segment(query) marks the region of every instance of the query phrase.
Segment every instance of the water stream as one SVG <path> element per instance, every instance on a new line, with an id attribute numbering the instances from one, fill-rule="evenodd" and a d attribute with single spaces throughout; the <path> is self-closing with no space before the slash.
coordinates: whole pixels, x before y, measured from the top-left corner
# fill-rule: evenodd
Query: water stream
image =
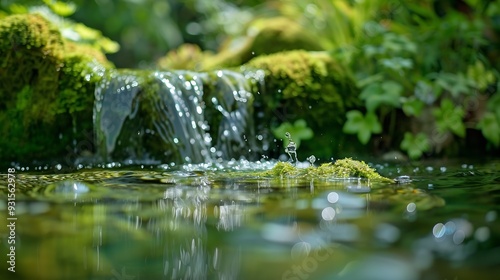
<path id="1" fill-rule="evenodd" d="M 255 159 L 261 149 L 256 144 L 253 110 L 253 96 L 250 84 L 258 82 L 258 75 L 253 75 L 253 79 L 240 73 L 225 70 L 208 73 L 199 73 L 183 71 L 169 72 L 120 70 L 109 73 L 97 87 L 95 95 L 94 122 L 98 153 L 104 161 L 158 162 L 195 163 L 245 158 Z"/>
<path id="2" fill-rule="evenodd" d="M 383 175 L 400 178 L 399 184 L 375 183 L 357 178 L 343 179 L 270 178 L 253 176 L 251 171 L 268 169 L 276 163 L 272 161 L 252 162 L 241 160 L 199 164 L 146 166 L 135 169 L 83 169 L 77 172 L 56 172 L 52 174 L 16 172 L 16 241 L 15 245 L 16 279 L 256 279 L 368 279 L 496 279 L 499 272 L 500 228 L 498 221 L 500 196 L 499 177 L 500 163 L 493 161 L 480 163 L 432 162 L 415 165 L 374 164 Z M 14 279 L 7 269 L 6 254 L 2 254 L 0 278 Z M 6 193 L 1 193 L 0 219 L 7 220 Z M 0 231 L 1 240 L 8 241 L 9 229 L 4 227 Z M 0 174 L 0 188 L 5 189 L 6 175 Z"/>
<path id="3" fill-rule="evenodd" d="M 108 164 L 83 165 L 71 170 L 61 169 L 61 165 L 31 169 L 20 166 L 9 168 L 7 173 L 0 171 L 0 220 L 15 224 L 14 228 L 0 227 L 1 252 L 0 279 L 291 279 L 383 280 L 418 279 L 496 279 L 500 272 L 500 225 L 498 215 L 500 211 L 500 162 L 493 160 L 473 163 L 466 160 L 462 162 L 371 163 L 382 175 L 398 179 L 393 182 L 378 182 L 360 178 L 285 176 L 270 176 L 255 172 L 271 169 L 277 160 L 259 159 L 268 144 L 255 125 L 253 84 L 261 81 L 261 75 L 247 76 L 229 71 L 206 73 L 119 70 L 108 73 L 95 92 L 94 123 L 99 161 Z M 300 162 L 294 136 L 286 133 L 289 144 L 282 150 L 296 166 L 309 170 L 316 165 L 316 157 L 310 154 L 306 162 Z M 10 269 L 14 259 L 15 275 Z"/>

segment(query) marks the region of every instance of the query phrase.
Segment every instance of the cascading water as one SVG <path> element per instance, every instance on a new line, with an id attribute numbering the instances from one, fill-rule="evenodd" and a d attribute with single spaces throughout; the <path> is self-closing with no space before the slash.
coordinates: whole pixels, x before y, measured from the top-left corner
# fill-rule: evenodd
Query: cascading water
<path id="1" fill-rule="evenodd" d="M 232 71 L 218 71 L 211 73 L 199 73 L 183 71 L 170 72 L 121 70 L 109 73 L 95 89 L 94 124 L 98 154 L 106 161 L 118 160 L 132 163 L 151 162 L 196 163 L 218 160 L 237 159 L 242 158 L 253 159 L 257 158 L 259 151 L 256 145 L 253 120 L 253 97 L 250 84 L 259 76 L 254 74 L 253 79 Z"/>

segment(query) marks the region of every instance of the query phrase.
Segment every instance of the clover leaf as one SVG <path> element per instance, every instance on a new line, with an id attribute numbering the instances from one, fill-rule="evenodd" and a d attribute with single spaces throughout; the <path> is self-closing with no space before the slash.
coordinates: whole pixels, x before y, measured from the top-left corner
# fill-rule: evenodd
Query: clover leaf
<path id="1" fill-rule="evenodd" d="M 403 88 L 399 83 L 392 81 L 386 81 L 380 82 L 373 83 L 364 88 L 360 95 L 360 99 L 365 100 L 366 107 L 369 112 L 374 112 L 379 106 L 383 104 L 390 105 L 394 107 L 399 107 L 400 103 L 400 98 Z"/>
<path id="2" fill-rule="evenodd" d="M 282 144 L 286 147 L 289 141 L 287 137 L 285 137 L 285 133 L 288 132 L 290 133 L 291 137 L 295 143 L 297 148 L 299 147 L 302 140 L 308 140 L 313 138 L 314 134 L 311 128 L 307 127 L 306 121 L 302 119 L 297 119 L 292 125 L 290 122 L 286 122 L 282 123 L 278 128 L 272 129 L 273 135 L 277 138 L 283 139 L 284 143 Z"/>
<path id="3" fill-rule="evenodd" d="M 360 111 L 356 110 L 352 110 L 346 113 L 347 120 L 343 127 L 343 132 L 350 134 L 357 134 L 358 140 L 363 144 L 367 144 L 371 137 L 372 133 L 379 133 L 382 131 L 382 127 L 377 117 L 373 112 L 368 112 L 365 117 Z"/>
<path id="4" fill-rule="evenodd" d="M 429 151 L 430 147 L 429 141 L 427 136 L 423 133 L 418 133 L 416 136 L 409 132 L 406 132 L 403 140 L 400 145 L 402 150 L 407 151 L 408 155 L 411 159 L 417 159 L 422 156 L 424 152 Z"/>
<path id="5" fill-rule="evenodd" d="M 465 137 L 465 126 L 462 120 L 464 114 L 464 110 L 459 106 L 455 106 L 450 99 L 444 99 L 441 103 L 441 107 L 433 110 L 434 117 L 436 118 L 436 124 L 439 132 L 443 133 L 447 131 L 450 131 L 460 137 Z"/>
<path id="6" fill-rule="evenodd" d="M 498 119 L 495 115 L 495 114 L 490 112 L 486 112 L 481 120 L 479 121 L 478 126 L 481 130 L 483 135 L 489 142 L 493 143 L 496 148 L 500 145 L 500 123 Z"/>

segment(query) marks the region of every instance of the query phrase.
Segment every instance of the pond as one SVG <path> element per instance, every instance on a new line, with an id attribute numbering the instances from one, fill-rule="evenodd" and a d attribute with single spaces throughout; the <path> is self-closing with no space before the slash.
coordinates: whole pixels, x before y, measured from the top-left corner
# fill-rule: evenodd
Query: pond
<path id="1" fill-rule="evenodd" d="M 411 164 L 376 162 L 370 164 L 384 176 L 397 179 L 397 183 L 379 183 L 357 178 L 338 179 L 332 178 L 315 179 L 255 176 L 255 170 L 267 170 L 276 165 L 275 161 L 242 161 L 206 164 L 122 166 L 114 164 L 68 172 L 51 167 L 34 170 L 7 169 L 0 176 L 0 218 L 7 226 L 1 226 L 2 256 L 0 278 L 5 279 L 331 279 L 492 279 L 500 273 L 500 161 L 431 161 Z M 9 183 L 15 183 L 15 199 L 9 199 Z"/>

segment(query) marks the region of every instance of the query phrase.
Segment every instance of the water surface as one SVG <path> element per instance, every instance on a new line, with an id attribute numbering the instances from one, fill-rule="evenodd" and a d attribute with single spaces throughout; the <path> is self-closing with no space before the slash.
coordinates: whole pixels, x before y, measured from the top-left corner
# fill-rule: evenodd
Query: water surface
<path id="1" fill-rule="evenodd" d="M 8 261 L 10 229 L 4 226 L 0 229 L 2 259 L 0 275 L 2 279 L 294 279 L 494 279 L 500 272 L 500 225 L 498 216 L 500 211 L 500 162 L 427 162 L 419 164 L 373 164 L 382 175 L 398 179 L 399 183 L 382 184 L 356 178 L 342 179 L 328 178 L 318 179 L 257 177 L 249 171 L 270 169 L 274 162 L 231 161 L 221 164 L 172 166 L 164 165 L 152 166 L 84 168 L 69 173 L 58 170 L 15 171 L 16 189 L 15 212 L 15 273 L 8 271 Z M 0 219 L 8 225 L 8 177 L 6 173 L 0 176 Z"/>

